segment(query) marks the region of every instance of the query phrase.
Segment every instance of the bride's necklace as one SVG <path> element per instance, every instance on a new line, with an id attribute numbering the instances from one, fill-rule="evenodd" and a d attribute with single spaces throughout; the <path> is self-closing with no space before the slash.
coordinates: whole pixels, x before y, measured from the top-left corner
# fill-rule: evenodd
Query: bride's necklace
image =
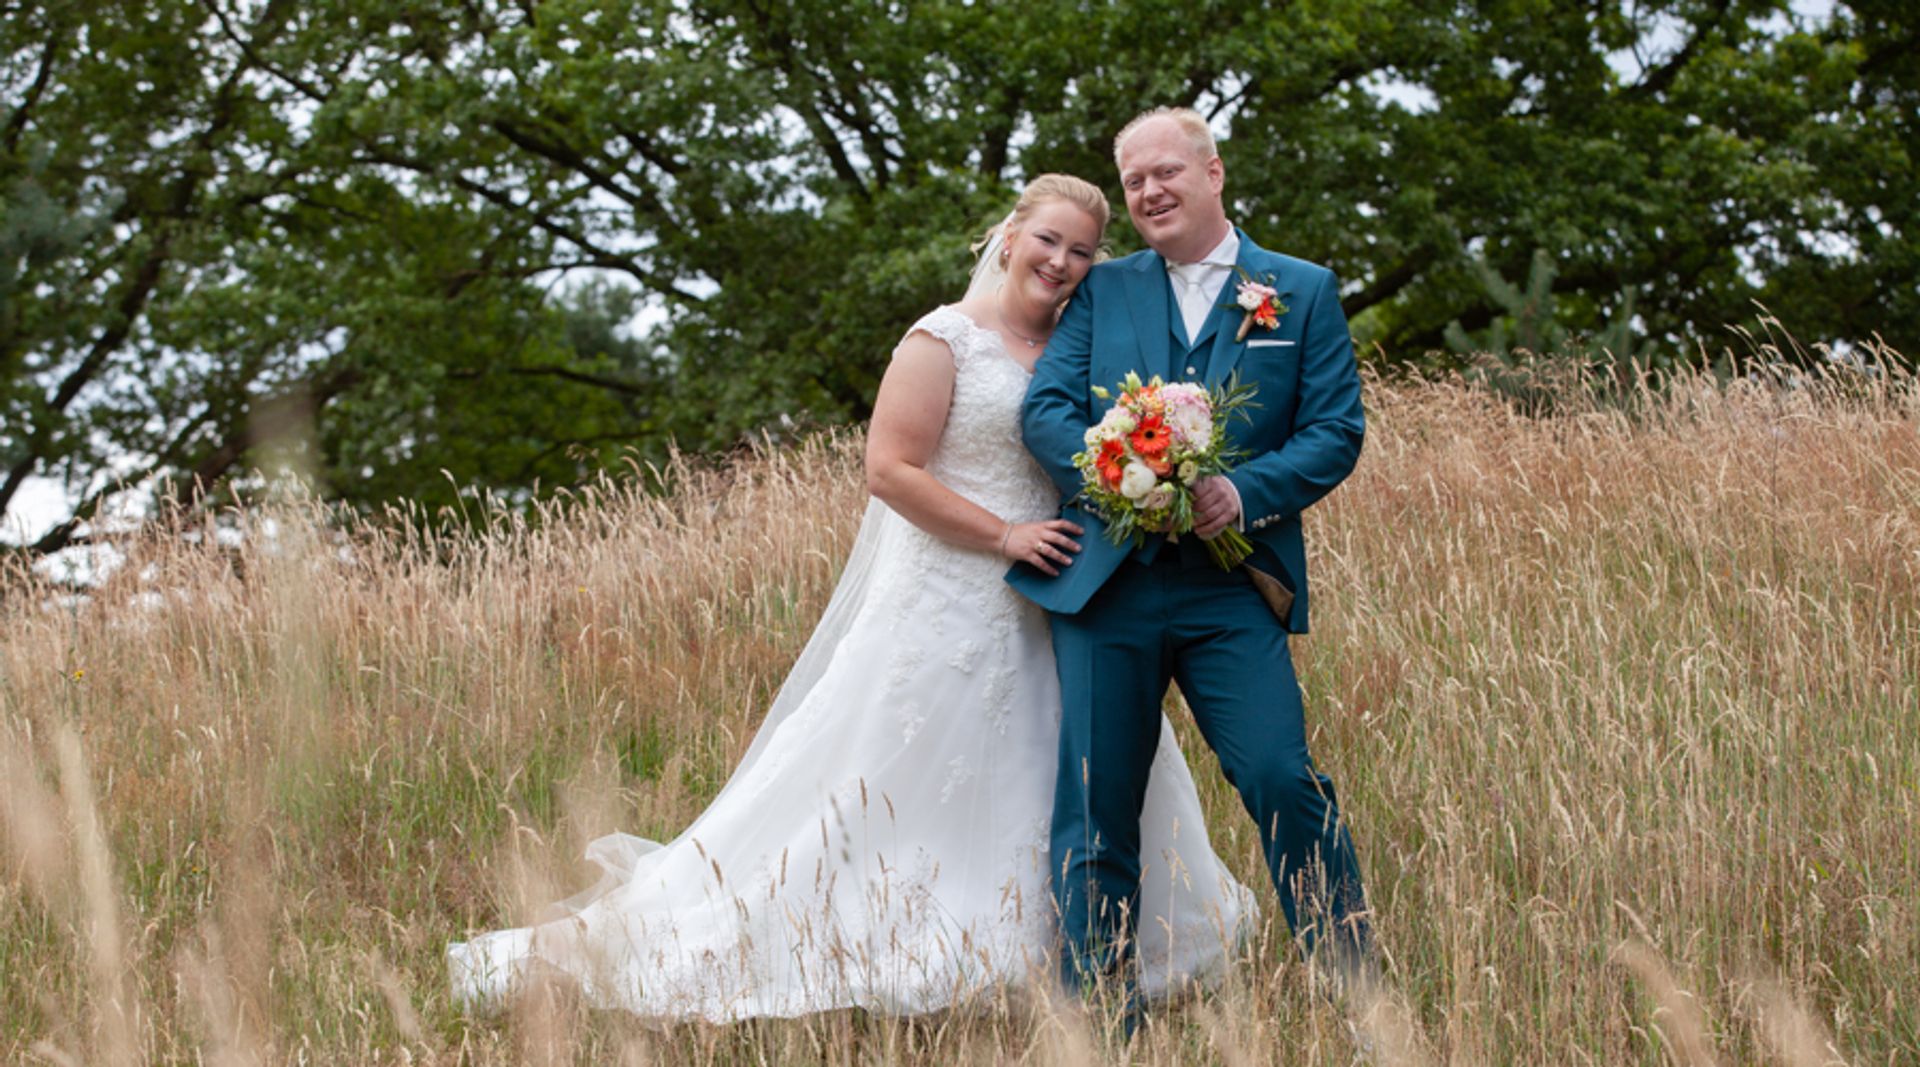
<path id="1" fill-rule="evenodd" d="M 1040 347 L 1050 336 L 1051 331 L 1037 338 L 1029 336 L 1012 327 L 1008 318 L 1001 306 L 1001 295 L 1005 289 L 996 289 L 995 296 L 995 310 L 1004 328 L 1026 344 L 1030 349 Z"/>

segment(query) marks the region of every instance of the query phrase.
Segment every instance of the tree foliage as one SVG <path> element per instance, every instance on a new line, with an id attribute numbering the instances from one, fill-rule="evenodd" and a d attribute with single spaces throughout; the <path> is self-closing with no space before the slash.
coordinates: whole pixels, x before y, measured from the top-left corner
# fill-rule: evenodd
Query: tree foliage
<path id="1" fill-rule="evenodd" d="M 573 484 L 630 449 L 719 448 L 781 418 L 862 419 L 901 328 L 963 287 L 967 246 L 1029 174 L 1062 169 L 1111 185 L 1110 138 L 1137 111 L 1160 102 L 1199 106 L 1222 130 L 1232 216 L 1265 244 L 1333 265 L 1359 339 L 1391 361 L 1437 358 L 1449 326 L 1484 339 L 1509 313 L 1484 279 L 1525 276 L 1537 250 L 1551 256 L 1556 323 L 1578 335 L 1631 316 L 1651 350 L 1681 353 L 1763 301 L 1807 337 L 1911 342 L 1920 331 L 1916 19 L 1904 4 L 1872 0 L 1810 23 L 1779 2 L 1677 0 L 1573 6 L 1518 0 L 1073 5 L 616 0 L 158 0 L 139 4 L 51 1 L 7 8 L 0 49 L 0 515 L 33 478 L 59 479 L 79 501 L 70 518 L 33 539 L 42 553 L 83 538 L 122 487 L 173 475 L 171 494 L 238 492 L 264 446 L 291 443 L 329 496 L 362 507 L 402 497 L 443 504 L 460 484 L 531 495 Z M 1112 244 L 1135 244 L 1121 217 Z"/>

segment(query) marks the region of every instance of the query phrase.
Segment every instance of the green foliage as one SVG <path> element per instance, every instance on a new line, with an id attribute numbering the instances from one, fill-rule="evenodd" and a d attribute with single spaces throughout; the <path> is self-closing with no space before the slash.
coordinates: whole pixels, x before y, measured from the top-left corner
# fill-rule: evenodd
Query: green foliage
<path id="1" fill-rule="evenodd" d="M 1590 336 L 1573 334 L 1559 321 L 1553 291 L 1557 270 L 1551 254 L 1542 248 L 1534 253 L 1524 290 L 1506 279 L 1482 259 L 1471 264 L 1488 297 L 1503 313 L 1478 337 L 1468 335 L 1457 320 L 1449 324 L 1443 336 L 1454 353 L 1468 361 L 1473 377 L 1532 412 L 1544 411 L 1573 394 L 1607 393 L 1631 388 L 1652 364 L 1645 363 L 1634 325 L 1636 294 L 1631 288 L 1621 295 L 1609 320 Z"/>
<path id="2" fill-rule="evenodd" d="M 1474 271 L 1490 298 L 1507 316 L 1495 321 L 1482 341 L 1469 337 L 1457 320 L 1448 326 L 1445 336 L 1449 346 L 1462 356 L 1482 352 L 1503 354 L 1518 348 L 1539 355 L 1563 348 L 1567 339 L 1567 330 L 1555 320 L 1552 284 L 1557 272 L 1551 254 L 1543 249 L 1534 254 L 1524 291 L 1508 281 L 1482 259 L 1473 263 Z"/>
<path id="3" fill-rule="evenodd" d="M 86 535 L 123 482 L 186 500 L 197 483 L 226 498 L 253 490 L 245 473 L 273 451 L 290 457 L 344 504 L 451 503 L 456 484 L 528 499 L 578 483 L 629 449 L 724 448 L 772 422 L 861 420 L 903 325 L 962 290 L 969 242 L 1031 174 L 1061 169 L 1111 183 L 1110 138 L 1129 117 L 1155 103 L 1195 104 L 1223 131 L 1231 216 L 1265 244 L 1334 266 L 1358 339 L 1395 359 L 1427 360 L 1458 330 L 1482 337 L 1512 316 L 1487 279 L 1524 276 L 1538 249 L 1552 257 L 1553 324 L 1618 353 L 1629 319 L 1639 324 L 1638 354 L 1688 351 L 1763 300 L 1812 339 L 1884 337 L 1909 351 L 1919 330 L 1920 80 L 1910 59 L 1917 22 L 1903 4 L 1853 3 L 1816 22 L 1776 0 L 1681 0 L 1575 8 L 1492 0 L 1440 7 L 1403 0 L 1294 4 L 1278 12 L 1231 4 L 1003 5 L 936 0 L 874 4 L 561 0 L 509 5 L 430 0 L 155 0 L 139 5 L 27 4 L 0 31 L 0 516 L 33 478 L 64 481 L 79 505 L 33 548 L 50 552 Z M 1136 245 L 1122 214 L 1112 245 Z"/>

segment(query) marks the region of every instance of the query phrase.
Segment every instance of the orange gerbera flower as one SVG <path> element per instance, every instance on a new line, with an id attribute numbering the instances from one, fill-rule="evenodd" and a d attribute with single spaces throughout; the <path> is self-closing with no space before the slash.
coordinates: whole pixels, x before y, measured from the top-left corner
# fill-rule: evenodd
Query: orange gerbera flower
<path id="1" fill-rule="evenodd" d="M 1098 458 L 1098 468 L 1102 478 L 1110 489 L 1117 488 L 1123 475 L 1126 451 L 1124 442 L 1116 438 L 1108 440 L 1103 444 L 1101 454 Z"/>
<path id="2" fill-rule="evenodd" d="M 1144 458 L 1157 458 L 1167 450 L 1171 443 L 1170 431 L 1161 416 L 1153 415 L 1140 420 L 1130 439 L 1134 449 Z"/>

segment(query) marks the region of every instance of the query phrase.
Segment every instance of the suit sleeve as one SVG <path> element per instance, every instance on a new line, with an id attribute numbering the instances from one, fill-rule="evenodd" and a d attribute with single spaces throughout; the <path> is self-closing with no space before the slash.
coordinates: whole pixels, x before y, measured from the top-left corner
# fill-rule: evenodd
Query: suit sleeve
<path id="1" fill-rule="evenodd" d="M 1296 403 L 1291 429 L 1281 447 L 1250 458 L 1227 475 L 1241 496 L 1243 516 L 1249 524 L 1295 516 L 1332 490 L 1351 473 L 1357 461 L 1365 432 L 1359 377 L 1347 321 L 1337 299 L 1337 281 L 1331 272 L 1322 270 L 1318 286 L 1305 305 Z"/>
<path id="2" fill-rule="evenodd" d="M 1072 463 L 1072 456 L 1084 448 L 1084 433 L 1091 423 L 1090 399 L 1094 286 L 1091 274 L 1067 305 L 1037 366 L 1023 407 L 1022 430 L 1025 445 L 1067 499 L 1080 492 L 1082 477 Z"/>

